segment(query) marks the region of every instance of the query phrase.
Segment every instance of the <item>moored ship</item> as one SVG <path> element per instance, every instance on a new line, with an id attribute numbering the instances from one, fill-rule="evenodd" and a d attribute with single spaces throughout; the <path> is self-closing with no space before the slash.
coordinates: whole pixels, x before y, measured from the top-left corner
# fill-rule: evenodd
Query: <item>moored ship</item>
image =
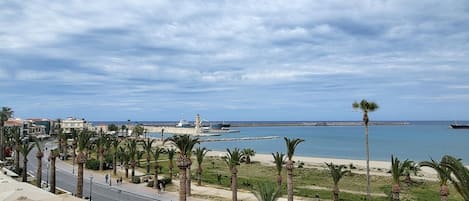
<path id="1" fill-rule="evenodd" d="M 469 129 L 469 124 L 451 124 L 450 127 L 454 129 Z"/>

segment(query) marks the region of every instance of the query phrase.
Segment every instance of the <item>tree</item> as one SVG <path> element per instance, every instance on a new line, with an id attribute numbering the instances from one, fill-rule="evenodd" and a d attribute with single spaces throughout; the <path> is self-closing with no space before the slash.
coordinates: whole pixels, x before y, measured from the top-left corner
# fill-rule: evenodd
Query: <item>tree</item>
<path id="1" fill-rule="evenodd" d="M 258 201 L 276 201 L 281 195 L 281 191 L 279 186 L 276 187 L 276 186 L 271 183 L 258 183 L 256 187 L 257 187 L 257 191 L 255 191 L 253 192 Z"/>
<path id="2" fill-rule="evenodd" d="M 137 125 L 133 127 L 132 131 L 132 135 L 138 137 L 143 135 L 144 133 L 144 127 L 141 125 Z"/>
<path id="3" fill-rule="evenodd" d="M 18 126 L 14 126 L 9 129 L 10 134 L 11 132 L 13 143 L 14 141 L 15 157 L 14 161 L 15 165 L 15 170 L 19 175 L 20 169 L 20 164 L 19 166 L 20 160 L 20 156 L 21 142 L 22 144 L 21 137 L 20 129 Z"/>
<path id="4" fill-rule="evenodd" d="M 93 133 L 87 130 L 82 130 L 78 136 L 77 138 L 77 142 L 78 154 L 76 160 L 76 161 L 78 165 L 78 172 L 76 190 L 76 197 L 82 198 L 83 194 L 83 183 L 84 171 L 83 166 L 85 162 L 86 164 L 87 158 L 85 152 L 87 147 L 89 146 L 91 138 L 93 134 Z"/>
<path id="5" fill-rule="evenodd" d="M 57 136 L 59 140 L 59 148 L 60 154 L 64 155 L 64 157 L 67 153 L 67 135 L 64 133 L 62 128 L 60 128 L 60 124 L 59 123 L 58 128 L 59 126 Z"/>
<path id="6" fill-rule="evenodd" d="M 283 167 L 283 166 L 285 163 L 285 158 L 283 153 L 276 152 L 275 155 L 273 152 L 272 155 L 274 159 L 274 162 L 276 166 L 277 174 L 277 184 L 279 189 L 282 183 L 282 178 L 281 174 Z"/>
<path id="7" fill-rule="evenodd" d="M 36 182 L 36 186 L 39 188 L 41 188 L 42 176 L 42 159 L 44 155 L 42 149 L 41 145 L 40 145 L 39 141 L 36 140 L 35 143 L 37 149 L 36 156 L 38 165 L 37 166 Z"/>
<path id="8" fill-rule="evenodd" d="M 121 160 L 122 161 L 123 161 L 125 169 L 125 178 L 128 178 L 128 174 L 129 166 L 130 156 L 127 151 L 125 147 L 119 147 L 119 156 Z"/>
<path id="9" fill-rule="evenodd" d="M 99 161 L 99 171 L 103 171 L 104 167 L 103 169 L 105 158 L 104 160 L 105 145 L 109 143 L 107 137 L 101 133 L 100 134 L 95 143 L 96 143 L 97 151 L 97 157 Z"/>
<path id="10" fill-rule="evenodd" d="M 12 117 L 14 112 L 13 112 L 11 108 L 7 107 L 2 107 L 2 109 L 0 113 L 0 160 L 4 161 L 5 159 L 4 150 L 5 152 L 4 141 L 5 143 L 4 134 L 4 124 L 8 119 Z"/>
<path id="11" fill-rule="evenodd" d="M 448 201 L 449 192 L 448 183 L 451 173 L 450 171 L 447 167 L 443 166 L 443 163 L 447 162 L 448 158 L 447 156 L 443 156 L 440 163 L 432 159 L 430 160 L 432 161 L 424 161 L 419 163 L 420 166 L 424 166 L 429 167 L 433 169 L 437 172 L 439 180 L 440 188 L 439 195 L 440 193 L 440 200 L 443 201 Z"/>
<path id="12" fill-rule="evenodd" d="M 131 175 L 133 178 L 135 175 L 135 169 L 136 163 L 135 159 L 137 152 L 137 141 L 134 139 L 133 139 L 127 142 L 127 149 L 130 160 L 130 165 L 132 170 Z"/>
<path id="13" fill-rule="evenodd" d="M 163 143 L 169 142 L 176 146 L 179 151 L 179 155 L 177 161 L 177 165 L 180 170 L 180 184 L 179 197 L 179 201 L 186 201 L 186 187 L 187 189 L 186 182 L 186 172 L 187 168 L 191 165 L 191 161 L 188 157 L 194 146 L 194 145 L 199 143 L 199 138 L 194 138 L 188 135 L 175 135 L 166 139 Z"/>
<path id="14" fill-rule="evenodd" d="M 168 148 L 167 150 L 169 162 L 169 171 L 170 179 L 174 178 L 173 177 L 173 166 L 174 166 L 173 164 L 174 156 L 176 152 L 176 150 L 171 148 L 172 149 Z"/>
<path id="15" fill-rule="evenodd" d="M 367 201 L 371 201 L 371 189 L 370 178 L 370 174 L 369 159 L 370 161 L 369 153 L 369 149 L 368 130 L 368 126 L 369 120 L 368 113 L 377 110 L 379 107 L 376 103 L 372 102 L 368 102 L 367 100 L 363 99 L 360 103 L 356 102 L 353 103 L 352 106 L 355 109 L 360 109 L 363 113 L 363 120 L 365 128 L 365 135 L 366 155 L 366 165 L 367 185 Z"/>
<path id="16" fill-rule="evenodd" d="M 237 201 L 237 171 L 238 173 L 237 166 L 241 164 L 240 163 L 243 156 L 243 154 L 238 148 L 234 148 L 234 150 L 227 149 L 227 153 L 225 157 L 223 157 L 224 160 L 227 165 L 228 166 L 231 173 L 231 181 L 232 199 L 233 201 Z"/>
<path id="17" fill-rule="evenodd" d="M 161 153 L 163 149 L 157 147 L 150 153 L 152 154 L 155 161 L 154 164 L 154 183 L 153 187 L 156 188 L 157 188 L 158 182 L 158 173 L 159 167 L 160 167 L 158 162 L 160 154 Z"/>
<path id="18" fill-rule="evenodd" d="M 243 160 L 245 160 L 246 164 L 250 164 L 251 162 L 251 157 L 255 156 L 255 151 L 253 149 L 249 148 L 245 148 L 242 150 L 243 154 Z"/>
<path id="19" fill-rule="evenodd" d="M 30 143 L 26 141 L 27 142 L 23 142 L 20 147 L 20 151 L 23 156 L 23 165 L 22 176 L 22 180 L 23 182 L 27 182 L 27 163 L 28 161 L 27 156 L 34 147 L 34 144 Z"/>
<path id="20" fill-rule="evenodd" d="M 108 131 L 113 131 L 117 132 L 119 128 L 114 124 L 109 124 L 108 127 Z"/>
<path id="21" fill-rule="evenodd" d="M 136 155 L 137 161 L 136 159 L 137 165 L 137 167 L 141 167 L 140 161 L 143 157 L 143 156 L 145 153 L 146 152 L 142 150 L 138 150 Z"/>
<path id="22" fill-rule="evenodd" d="M 50 192 L 55 194 L 56 190 L 56 159 L 59 155 L 59 150 L 55 149 L 53 149 L 52 151 L 51 149 L 48 159 L 49 160 L 51 165 L 49 166 L 51 167 L 50 172 L 51 172 L 50 177 Z"/>
<path id="23" fill-rule="evenodd" d="M 111 143 L 112 147 L 113 161 L 113 175 L 115 176 L 117 175 L 116 171 L 117 173 L 117 158 L 119 153 L 118 151 L 120 150 L 118 150 L 120 142 L 119 141 L 117 138 L 113 138 L 110 143 Z"/>
<path id="24" fill-rule="evenodd" d="M 332 193 L 333 193 L 333 200 L 335 201 L 339 201 L 339 188 L 338 184 L 344 175 L 351 172 L 350 170 L 343 170 L 347 167 L 344 165 L 336 165 L 331 162 L 332 163 L 324 163 L 326 164 L 328 168 L 333 181 L 333 185 L 334 185 Z"/>
<path id="25" fill-rule="evenodd" d="M 404 162 L 398 161 L 400 160 L 396 157 L 395 159 L 393 155 L 391 157 L 391 172 L 393 181 L 392 192 L 392 200 L 395 201 L 399 201 L 400 199 L 400 176 L 403 176 L 406 171 L 410 166 L 412 162 L 413 161 L 405 160 Z"/>
<path id="26" fill-rule="evenodd" d="M 286 141 L 287 152 L 287 156 L 288 160 L 286 164 L 287 176 L 287 187 L 288 197 L 288 201 L 293 201 L 293 175 L 294 163 L 292 159 L 297 145 L 304 141 L 305 140 L 297 138 L 293 139 L 290 139 L 286 137 L 284 137 L 285 143 Z"/>
<path id="27" fill-rule="evenodd" d="M 198 164 L 197 175 L 197 185 L 201 186 L 202 179 L 201 178 L 203 170 L 202 167 L 203 160 L 208 151 L 205 147 L 201 148 L 202 147 L 197 147 L 195 150 L 196 159 Z"/>
<path id="28" fill-rule="evenodd" d="M 147 138 L 147 139 L 143 144 L 143 148 L 146 153 L 146 173 L 149 174 L 150 172 L 150 164 L 152 149 L 152 144 L 153 144 L 155 140 L 153 139 Z"/>
<path id="29" fill-rule="evenodd" d="M 462 159 L 457 159 L 451 156 L 443 156 L 447 159 L 443 161 L 442 160 L 441 165 L 444 167 L 449 169 L 453 176 L 448 178 L 453 184 L 457 191 L 463 198 L 465 201 L 469 201 L 469 168 L 465 167 L 461 160 Z"/>

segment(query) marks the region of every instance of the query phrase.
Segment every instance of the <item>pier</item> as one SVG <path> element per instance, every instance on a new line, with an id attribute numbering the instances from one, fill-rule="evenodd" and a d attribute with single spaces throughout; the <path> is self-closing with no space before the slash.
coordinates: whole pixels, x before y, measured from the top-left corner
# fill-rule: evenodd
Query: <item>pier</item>
<path id="1" fill-rule="evenodd" d="M 280 138 L 280 136 L 265 136 L 263 137 L 249 137 L 231 138 L 212 138 L 202 139 L 199 141 L 204 142 L 209 142 L 226 141 L 236 141 L 253 140 L 258 140 L 273 139 Z"/>

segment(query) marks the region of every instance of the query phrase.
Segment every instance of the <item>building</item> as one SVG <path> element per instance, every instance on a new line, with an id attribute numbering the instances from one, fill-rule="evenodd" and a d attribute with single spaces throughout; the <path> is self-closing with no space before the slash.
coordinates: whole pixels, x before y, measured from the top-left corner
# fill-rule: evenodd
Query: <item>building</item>
<path id="1" fill-rule="evenodd" d="M 19 118 L 10 118 L 5 122 L 4 126 L 8 129 L 14 128 L 17 127 L 20 131 L 21 137 L 24 137 L 29 135 L 29 126 L 28 121 L 23 120 Z"/>
<path id="2" fill-rule="evenodd" d="M 45 136 L 46 135 L 50 135 L 53 134 L 53 121 L 49 120 L 50 119 L 40 118 L 35 118 L 31 119 L 27 119 L 27 120 L 32 121 L 33 124 L 38 127 L 43 127 Z"/>
<path id="3" fill-rule="evenodd" d="M 71 117 L 66 118 L 68 119 L 61 120 L 60 125 L 63 130 L 64 133 L 71 133 L 73 129 L 74 130 L 79 131 L 86 129 L 91 129 L 92 127 L 91 123 L 89 123 L 84 119 L 78 119 Z"/>

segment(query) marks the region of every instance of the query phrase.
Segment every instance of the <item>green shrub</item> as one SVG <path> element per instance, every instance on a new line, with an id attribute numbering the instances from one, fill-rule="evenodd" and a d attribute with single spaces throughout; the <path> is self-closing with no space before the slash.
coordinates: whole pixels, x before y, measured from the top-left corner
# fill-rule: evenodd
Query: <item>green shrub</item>
<path id="1" fill-rule="evenodd" d="M 133 176 L 131 182 L 135 184 L 139 184 L 140 182 L 140 176 Z"/>
<path id="2" fill-rule="evenodd" d="M 99 161 L 95 159 L 91 159 L 87 161 L 86 162 L 85 167 L 88 169 L 95 170 L 99 170 Z"/>

